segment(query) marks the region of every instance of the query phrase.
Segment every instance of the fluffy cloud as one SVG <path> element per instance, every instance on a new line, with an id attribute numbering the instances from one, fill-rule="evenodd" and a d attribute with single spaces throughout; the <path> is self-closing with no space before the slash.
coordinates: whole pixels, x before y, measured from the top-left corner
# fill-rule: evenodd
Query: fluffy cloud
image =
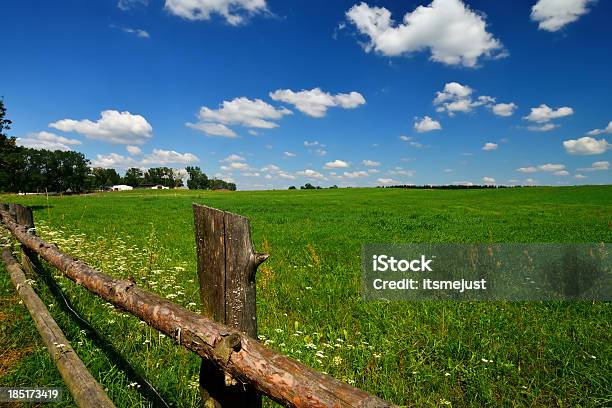
<path id="1" fill-rule="evenodd" d="M 310 169 L 306 169 L 302 171 L 298 171 L 296 174 L 299 176 L 305 177 L 311 179 L 315 179 L 324 180 L 325 178 L 322 174 L 314 170 Z"/>
<path id="2" fill-rule="evenodd" d="M 233 138 L 238 135 L 232 130 L 225 125 L 217 123 L 199 123 L 195 124 L 191 123 L 186 123 L 186 127 L 187 126 L 193 129 L 199 130 L 205 133 L 210 136 L 220 136 L 224 137 Z"/>
<path id="3" fill-rule="evenodd" d="M 175 151 L 171 150 L 154 149 L 153 152 L 147 155 L 146 154 L 141 163 L 145 166 L 153 166 L 175 164 L 189 164 L 194 163 L 199 161 L 198 157 L 191 153 L 179 153 Z"/>
<path id="4" fill-rule="evenodd" d="M 134 115 L 127 111 L 121 112 L 114 110 L 101 111 L 101 117 L 95 122 L 86 119 L 82 120 L 65 119 L 55 122 L 49 124 L 50 127 L 66 132 L 73 132 L 84 135 L 88 138 L 108 142 L 119 144 L 142 144 L 151 138 L 152 131 L 152 127 L 142 115 Z"/>
<path id="5" fill-rule="evenodd" d="M 328 162 L 326 163 L 324 167 L 324 168 L 328 169 L 345 168 L 349 167 L 349 165 L 347 162 L 340 160 L 334 160 L 336 161 Z"/>
<path id="6" fill-rule="evenodd" d="M 495 150 L 498 148 L 498 144 L 490 142 L 487 142 L 482 148 L 482 150 L 488 151 Z"/>
<path id="7" fill-rule="evenodd" d="M 380 166 L 381 163 L 376 161 L 368 160 L 364 160 L 363 159 L 362 164 L 369 167 L 373 167 Z"/>
<path id="8" fill-rule="evenodd" d="M 266 0 L 166 0 L 165 5 L 166 10 L 175 15 L 190 20 L 209 20 L 212 14 L 217 14 L 221 16 L 231 25 L 238 25 L 244 22 L 245 18 L 254 14 L 266 12 L 267 8 Z"/>
<path id="9" fill-rule="evenodd" d="M 506 117 L 511 116 L 514 112 L 517 107 L 517 105 L 513 103 L 499 103 L 492 106 L 491 109 L 494 114 L 499 116 Z"/>
<path id="10" fill-rule="evenodd" d="M 165 166 L 175 164 L 181 165 L 194 163 L 199 161 L 198 157 L 191 153 L 180 153 L 170 150 L 154 149 L 152 152 L 144 156 L 141 160 L 137 160 L 133 157 L 125 156 L 115 153 L 111 153 L 107 155 L 102 155 L 98 154 L 92 162 L 92 167 L 116 168 L 121 169 L 132 167 L 138 167 L 142 168 L 146 167 Z"/>
<path id="11" fill-rule="evenodd" d="M 348 178 L 360 178 L 367 177 L 369 176 L 368 172 L 364 171 L 355 171 L 353 172 L 343 172 L 343 177 Z"/>
<path id="12" fill-rule="evenodd" d="M 227 163 L 239 161 L 246 161 L 245 157 L 235 154 L 230 154 L 230 155 L 223 159 L 218 162 L 224 163 Z"/>
<path id="13" fill-rule="evenodd" d="M 296 154 L 292 152 L 286 151 L 283 153 L 285 157 L 289 158 L 294 157 L 296 157 Z"/>
<path id="14" fill-rule="evenodd" d="M 138 146 L 128 145 L 126 148 L 126 149 L 130 155 L 140 155 L 142 152 L 140 148 Z"/>
<path id="15" fill-rule="evenodd" d="M 347 11 L 346 16 L 359 32 L 370 39 L 365 45 L 365 52 L 374 51 L 386 56 L 397 56 L 426 49 L 431 51 L 431 60 L 451 65 L 462 65 L 473 68 L 482 56 L 504 56 L 502 44 L 487 31 L 483 15 L 470 9 L 461 0 L 433 0 L 429 6 L 420 6 L 405 15 L 402 22 L 397 24 L 392 20 L 390 11 L 383 7 L 371 7 L 363 2 Z"/>
<path id="16" fill-rule="evenodd" d="M 355 108 L 366 103 L 364 97 L 359 93 L 354 91 L 347 94 L 341 93 L 335 95 L 322 91 L 319 87 L 309 90 L 303 90 L 296 92 L 288 89 L 282 90 L 277 90 L 269 94 L 272 99 L 294 105 L 296 109 L 312 117 L 324 117 L 329 107 L 341 107 L 347 109 Z"/>
<path id="17" fill-rule="evenodd" d="M 594 0 L 540 0 L 532 7 L 531 14 L 531 19 L 539 23 L 539 29 L 554 32 L 559 30 L 566 25 L 577 20 L 589 11 L 587 4 L 594 2 Z"/>
<path id="18" fill-rule="evenodd" d="M 603 129 L 594 129 L 588 132 L 587 134 L 591 136 L 603 134 L 612 134 L 612 121 L 610 121 L 607 126 Z"/>
<path id="19" fill-rule="evenodd" d="M 201 107 L 198 117 L 202 122 L 214 122 L 229 125 L 239 125 L 252 128 L 263 128 L 268 129 L 278 127 L 278 123 L 272 122 L 281 118 L 285 115 L 289 115 L 293 113 L 286 108 L 278 109 L 260 99 L 251 100 L 245 97 L 239 97 L 229 101 L 224 101 L 218 109 L 211 109 L 207 107 Z"/>
<path id="20" fill-rule="evenodd" d="M 17 138 L 16 143 L 20 146 L 36 149 L 43 149 L 55 151 L 55 150 L 68 151 L 72 150 L 71 146 L 76 145 L 80 145 L 81 141 L 75 139 L 71 139 L 60 136 L 50 132 L 42 131 L 40 132 L 35 132 L 27 134 L 25 138 Z"/>
<path id="21" fill-rule="evenodd" d="M 547 124 L 537 125 L 532 125 L 527 127 L 528 130 L 532 131 L 545 132 L 550 131 L 558 127 L 559 126 L 552 123 L 545 123 Z"/>
<path id="22" fill-rule="evenodd" d="M 437 130 L 442 130 L 441 124 L 437 121 L 433 120 L 430 116 L 425 116 L 421 119 L 415 117 L 414 129 L 419 133 L 432 131 Z"/>
<path id="23" fill-rule="evenodd" d="M 577 155 L 590 155 L 599 154 L 603 153 L 612 148 L 612 144 L 608 143 L 605 139 L 597 139 L 587 136 L 578 139 L 572 140 L 572 139 L 564 141 L 563 145 L 567 153 Z"/>
<path id="24" fill-rule="evenodd" d="M 496 180 L 495 179 L 491 177 L 486 176 L 482 178 L 482 182 L 485 184 L 495 184 Z"/>
<path id="25" fill-rule="evenodd" d="M 602 171 L 609 170 L 610 168 L 610 163 L 607 161 L 600 161 L 592 163 L 591 167 L 585 168 L 579 168 L 578 171 L 583 171 L 587 172 L 596 171 Z"/>
<path id="26" fill-rule="evenodd" d="M 377 179 L 377 181 L 379 184 L 385 185 L 400 184 L 398 183 L 400 182 L 390 178 L 381 178 Z"/>
<path id="27" fill-rule="evenodd" d="M 545 104 L 541 104 L 540 106 L 535 108 L 531 108 L 530 114 L 523 118 L 529 121 L 537 123 L 546 123 L 551 121 L 551 120 L 571 115 L 573 114 L 573 109 L 569 107 L 561 107 L 555 110 L 556 109 L 551 108 Z"/>
<path id="28" fill-rule="evenodd" d="M 540 165 L 536 167 L 532 166 L 526 167 L 522 167 L 515 170 L 522 173 L 528 173 L 545 172 L 549 172 L 560 173 L 565 171 L 566 165 L 562 164 L 547 163 L 547 164 Z M 558 175 L 565 175 L 563 174 L 555 174 Z"/>
<path id="29" fill-rule="evenodd" d="M 511 116 L 517 106 L 515 103 L 503 103 L 495 104 L 496 98 L 484 95 L 479 96 L 474 100 L 472 97 L 474 91 L 471 87 L 455 82 L 446 83 L 442 91 L 437 92 L 433 102 L 437 112 L 447 112 L 452 117 L 457 112 L 470 112 L 476 107 L 485 106 L 492 110 L 495 115 L 502 116 Z"/>

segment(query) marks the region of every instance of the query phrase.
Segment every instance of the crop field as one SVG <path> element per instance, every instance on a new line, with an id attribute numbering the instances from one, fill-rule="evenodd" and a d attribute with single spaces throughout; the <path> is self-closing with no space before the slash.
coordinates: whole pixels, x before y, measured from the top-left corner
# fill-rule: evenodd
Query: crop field
<path id="1" fill-rule="evenodd" d="M 362 243 L 395 243 L 612 242 L 612 186 L 591 186 L 469 190 L 351 189 L 244 192 L 176 191 L 136 191 L 60 197 L 0 195 L 0 202 L 15 202 L 32 206 L 39 235 L 108 274 L 121 278 L 133 277 L 140 286 L 195 311 L 200 309 L 191 203 L 199 203 L 242 214 L 250 219 L 256 250 L 272 255 L 259 269 L 257 280 L 257 303 L 260 341 L 295 359 L 401 406 L 612 406 L 612 304 L 603 302 L 363 302 L 360 293 L 360 255 Z M 51 268 L 46 268 L 72 306 L 89 324 L 69 316 L 62 298 L 55 296 L 41 280 L 34 286 L 91 372 L 99 380 L 117 406 L 150 407 L 144 384 L 135 377 L 144 377 L 171 406 L 199 405 L 198 384 L 199 358 L 136 319 L 99 300 Z M 0 386 L 62 386 L 62 382 L 4 268 L 0 266 Z M 66 391 L 63 406 L 74 406 Z"/>

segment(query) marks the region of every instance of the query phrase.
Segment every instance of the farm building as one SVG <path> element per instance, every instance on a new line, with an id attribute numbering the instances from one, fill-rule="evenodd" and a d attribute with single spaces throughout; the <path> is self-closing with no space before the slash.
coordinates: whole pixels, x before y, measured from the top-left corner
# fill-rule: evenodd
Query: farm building
<path id="1" fill-rule="evenodd" d="M 111 191 L 123 191 L 132 190 L 133 188 L 132 186 L 126 185 L 114 185 L 111 187 Z"/>
<path id="2" fill-rule="evenodd" d="M 151 185 L 150 189 L 169 189 L 169 187 L 168 186 L 164 186 L 160 184 L 152 186 Z"/>

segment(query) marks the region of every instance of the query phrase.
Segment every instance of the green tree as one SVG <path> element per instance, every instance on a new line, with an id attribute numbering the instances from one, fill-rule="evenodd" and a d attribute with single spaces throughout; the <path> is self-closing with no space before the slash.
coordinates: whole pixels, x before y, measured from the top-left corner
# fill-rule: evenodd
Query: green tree
<path id="1" fill-rule="evenodd" d="M 11 129 L 12 121 L 6 118 L 6 110 L 3 99 L 0 97 L 0 191 L 16 191 L 19 185 L 19 181 L 23 176 L 22 164 L 24 159 L 21 156 L 23 152 L 23 148 L 16 146 L 16 137 L 9 137 L 6 131 Z"/>
<path id="2" fill-rule="evenodd" d="M 187 166 L 185 170 L 186 170 L 189 176 L 187 181 L 187 185 L 189 189 L 207 189 L 210 187 L 209 180 L 206 174 L 201 171 L 200 167 Z"/>
<path id="3" fill-rule="evenodd" d="M 138 168 L 129 168 L 126 172 L 123 178 L 123 183 L 130 186 L 135 187 L 139 186 L 139 185 L 143 184 L 144 180 L 144 175 L 142 170 Z"/>

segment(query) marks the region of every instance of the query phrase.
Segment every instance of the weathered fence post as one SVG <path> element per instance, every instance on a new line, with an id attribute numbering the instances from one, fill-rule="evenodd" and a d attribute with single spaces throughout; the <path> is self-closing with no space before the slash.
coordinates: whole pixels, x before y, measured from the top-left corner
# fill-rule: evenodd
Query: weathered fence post
<path id="1" fill-rule="evenodd" d="M 28 207 L 17 204 L 14 204 L 14 218 L 17 223 L 26 227 L 29 234 L 35 235 L 35 228 L 32 209 Z M 21 264 L 25 271 L 31 276 L 35 275 L 35 265 L 38 265 L 38 257 L 36 253 L 30 250 L 22 244 L 21 247 Z"/>
<path id="2" fill-rule="evenodd" d="M 200 292 L 204 315 L 239 330 L 252 337 L 257 339 L 256 300 L 255 276 L 258 267 L 269 255 L 255 253 L 252 244 L 249 220 L 245 217 L 204 206 L 193 204 Z M 200 388 L 204 407 L 235 407 L 256 408 L 261 407 L 261 397 L 250 385 L 239 383 L 208 360 L 203 359 L 200 374 Z"/>

